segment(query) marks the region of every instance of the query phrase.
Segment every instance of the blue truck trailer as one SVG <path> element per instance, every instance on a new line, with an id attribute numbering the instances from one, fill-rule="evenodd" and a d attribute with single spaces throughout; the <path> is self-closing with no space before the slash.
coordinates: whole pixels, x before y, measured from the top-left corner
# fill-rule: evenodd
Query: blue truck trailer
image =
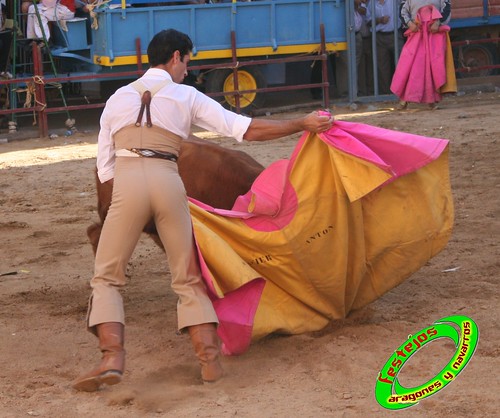
<path id="1" fill-rule="evenodd" d="M 137 76 L 139 71 L 148 66 L 146 50 L 149 41 L 155 33 L 166 28 L 174 28 L 189 34 L 194 43 L 191 69 L 198 87 L 228 106 L 243 110 L 263 106 L 266 93 L 276 86 L 285 85 L 289 68 L 298 69 L 289 62 L 302 58 L 309 60 L 320 53 L 324 55 L 348 50 L 352 39 L 352 22 L 353 0 L 283 0 L 229 1 L 198 4 L 168 0 L 152 2 L 144 0 L 92 0 L 91 14 L 63 22 L 52 22 L 50 42 L 45 44 L 38 42 L 44 52 L 43 77 L 47 80 L 65 75 L 64 85 L 80 89 L 90 98 L 89 89 L 103 100 L 108 92 L 100 94 L 101 80 L 120 80 Z M 454 0 L 452 4 L 451 37 L 455 45 L 455 61 L 459 76 L 476 76 L 496 74 L 499 54 L 500 0 Z M 1 55 L 11 57 L 5 61 L 15 78 L 22 79 L 33 77 L 33 66 L 30 49 L 33 41 L 22 37 L 25 16 L 19 14 L 21 0 L 14 0 L 6 5 L 15 21 L 13 28 L 0 31 Z M 18 107 L 24 98 L 13 97 L 14 87 L 11 91 L 11 107 Z M 349 88 L 354 91 L 355 72 L 350 71 Z M 11 45 L 10 54 L 6 54 L 7 45 Z M 18 91 L 27 90 L 22 83 Z"/>
<path id="2" fill-rule="evenodd" d="M 111 74 L 118 79 L 129 71 L 148 66 L 146 48 L 153 35 L 162 29 L 173 28 L 189 34 L 194 44 L 191 66 L 198 86 L 209 94 L 235 91 L 234 65 L 237 65 L 237 91 L 244 92 L 238 96 L 240 110 L 262 105 L 265 95 L 254 90 L 265 89 L 270 85 L 284 84 L 286 79 L 284 59 L 288 57 L 313 56 L 321 51 L 323 37 L 324 53 L 347 49 L 344 0 L 285 0 L 243 1 L 197 4 L 167 0 L 152 2 L 141 0 L 95 0 L 90 15 L 65 21 L 63 25 L 53 21 L 49 48 L 51 56 L 56 62 L 55 71 L 49 68 L 43 75 L 50 78 L 51 73 L 90 76 Z M 29 76 L 29 67 L 21 67 L 21 62 L 17 58 L 18 67 L 15 71 L 17 77 Z M 235 93 L 220 97 L 224 104 L 235 107 Z"/>
<path id="3" fill-rule="evenodd" d="M 496 75 L 498 71 L 500 52 L 499 46 L 500 18 L 500 0 L 452 0 L 452 18 L 450 25 L 452 29 L 450 33 L 451 39 L 455 45 L 454 52 L 457 71 L 458 75 L 463 77 Z"/>

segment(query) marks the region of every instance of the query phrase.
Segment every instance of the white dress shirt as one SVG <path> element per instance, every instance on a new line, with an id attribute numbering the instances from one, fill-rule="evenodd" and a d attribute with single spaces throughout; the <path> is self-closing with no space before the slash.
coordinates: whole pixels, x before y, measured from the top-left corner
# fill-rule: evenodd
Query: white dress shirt
<path id="1" fill-rule="evenodd" d="M 389 16 L 389 21 L 385 24 L 380 23 L 376 25 L 376 31 L 379 32 L 385 32 L 383 33 L 393 32 L 396 24 L 396 28 L 399 28 L 401 25 L 399 15 L 399 4 L 397 4 L 396 15 L 394 15 L 394 1 L 398 0 L 385 0 L 383 1 L 375 0 L 375 17 L 378 18 L 385 16 Z M 368 4 L 366 17 L 369 22 L 372 18 L 372 13 L 371 4 Z"/>
<path id="2" fill-rule="evenodd" d="M 171 81 L 156 93 L 151 102 L 151 117 L 153 125 L 168 130 L 184 139 L 190 135 L 192 125 L 226 136 L 232 137 L 241 142 L 251 122 L 251 118 L 234 113 L 225 109 L 214 100 L 200 92 L 193 87 L 173 82 L 169 73 L 161 69 L 151 68 L 140 78 L 146 88 L 153 89 L 155 85 L 166 80 Z M 127 85 L 119 89 L 108 99 L 100 120 L 100 130 L 98 138 L 97 168 L 100 181 L 104 182 L 114 178 L 115 152 L 113 135 L 123 127 L 135 124 L 141 105 L 140 95 L 134 87 Z M 146 113 L 142 122 L 145 123 Z"/>
<path id="3" fill-rule="evenodd" d="M 356 33 L 360 31 L 361 28 L 363 23 L 363 17 L 358 11 L 354 10 L 354 29 Z M 362 4 L 359 6 L 365 8 L 367 7 L 363 4 Z"/>

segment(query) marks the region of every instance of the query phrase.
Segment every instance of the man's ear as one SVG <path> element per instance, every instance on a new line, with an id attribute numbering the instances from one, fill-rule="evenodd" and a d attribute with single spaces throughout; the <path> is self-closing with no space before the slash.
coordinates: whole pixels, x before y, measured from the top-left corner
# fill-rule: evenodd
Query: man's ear
<path id="1" fill-rule="evenodd" d="M 177 51 L 174 51 L 174 56 L 173 54 L 174 60 L 174 62 L 177 63 L 181 61 L 181 55 L 179 50 L 175 50 Z"/>

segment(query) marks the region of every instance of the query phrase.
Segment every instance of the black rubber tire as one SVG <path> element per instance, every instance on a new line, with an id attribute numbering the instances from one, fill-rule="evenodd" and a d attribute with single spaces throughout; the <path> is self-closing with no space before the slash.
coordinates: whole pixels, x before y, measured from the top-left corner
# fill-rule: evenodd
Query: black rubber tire
<path id="1" fill-rule="evenodd" d="M 485 44 L 472 44 L 470 45 L 462 46 L 460 51 L 458 47 L 454 52 L 455 58 L 455 64 L 456 68 L 466 67 L 470 67 L 470 68 L 494 65 L 498 63 L 498 57 L 496 51 L 491 45 Z M 463 71 L 458 71 L 456 75 L 460 78 L 481 77 L 490 76 L 496 74 L 496 69 L 484 69 L 486 70 L 473 71 L 469 72 Z"/>

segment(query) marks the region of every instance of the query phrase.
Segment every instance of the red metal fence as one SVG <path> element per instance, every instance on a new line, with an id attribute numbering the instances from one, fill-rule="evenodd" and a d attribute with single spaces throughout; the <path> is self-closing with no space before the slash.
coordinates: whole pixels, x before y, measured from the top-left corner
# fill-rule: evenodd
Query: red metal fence
<path id="1" fill-rule="evenodd" d="M 235 96 L 236 112 L 241 112 L 240 99 L 242 95 L 255 92 L 261 93 L 307 89 L 315 87 L 323 89 L 324 106 L 329 107 L 329 88 L 324 28 L 322 24 L 320 28 L 321 38 L 320 54 L 294 56 L 283 58 L 273 58 L 272 61 L 266 59 L 246 61 L 239 61 L 236 52 L 236 42 L 235 33 L 231 32 L 232 56 L 231 62 L 224 63 L 190 66 L 188 70 L 209 70 L 225 68 L 233 69 L 234 87 L 234 92 L 220 92 L 206 93 L 210 96 Z M 47 85 L 53 85 L 68 82 L 105 80 L 139 77 L 144 73 L 141 60 L 141 46 L 138 38 L 136 42 L 137 70 L 126 72 L 72 76 L 59 76 L 46 78 L 43 69 L 41 46 L 35 42 L 32 43 L 33 67 L 34 76 L 27 78 L 0 80 L 0 85 L 27 86 L 22 91 L 26 92 L 27 97 L 25 107 L 0 110 L 0 115 L 9 115 L 33 112 L 38 123 L 40 137 L 48 137 L 48 114 L 65 111 L 81 110 L 104 107 L 105 103 L 83 104 L 68 106 L 48 107 L 45 90 Z M 253 66 L 274 63 L 281 63 L 307 61 L 315 60 L 322 60 L 322 82 L 287 86 L 259 88 L 252 90 L 238 90 L 238 70 L 246 66 Z"/>
<path id="2" fill-rule="evenodd" d="M 136 46 L 138 60 L 137 69 L 133 71 L 75 76 L 60 76 L 47 78 L 44 76 L 41 49 L 37 43 L 32 43 L 34 76 L 27 78 L 0 80 L 0 88 L 2 85 L 27 86 L 23 91 L 32 99 L 25 102 L 26 107 L 0 110 L 0 115 L 9 115 L 33 112 L 38 123 L 40 137 L 48 137 L 48 114 L 64 111 L 73 111 L 104 107 L 105 103 L 81 104 L 69 106 L 48 107 L 46 97 L 46 86 L 59 83 L 85 81 L 108 80 L 130 77 L 139 77 L 144 73 L 140 56 L 141 47 L 138 40 Z M 220 92 L 208 93 L 209 96 L 235 96 L 236 111 L 240 113 L 240 97 L 245 94 L 252 93 L 262 93 L 286 91 L 315 88 L 323 88 L 323 106 L 329 107 L 329 87 L 327 65 L 327 57 L 325 43 L 324 27 L 321 25 L 320 29 L 321 37 L 320 54 L 285 57 L 271 60 L 275 63 L 283 63 L 318 60 L 322 61 L 322 83 L 316 83 L 260 88 L 252 90 L 238 90 L 238 70 L 246 66 L 269 64 L 271 62 L 265 59 L 240 62 L 236 54 L 236 45 L 235 32 L 231 33 L 232 51 L 232 58 L 231 62 L 217 64 L 190 66 L 189 70 L 206 70 L 226 68 L 233 69 L 234 87 L 234 92 Z M 473 44 L 498 43 L 500 38 L 491 38 L 466 41 L 452 42 L 453 47 L 469 46 Z M 500 64 L 470 67 L 464 66 L 456 68 L 456 73 L 498 69 Z"/>

